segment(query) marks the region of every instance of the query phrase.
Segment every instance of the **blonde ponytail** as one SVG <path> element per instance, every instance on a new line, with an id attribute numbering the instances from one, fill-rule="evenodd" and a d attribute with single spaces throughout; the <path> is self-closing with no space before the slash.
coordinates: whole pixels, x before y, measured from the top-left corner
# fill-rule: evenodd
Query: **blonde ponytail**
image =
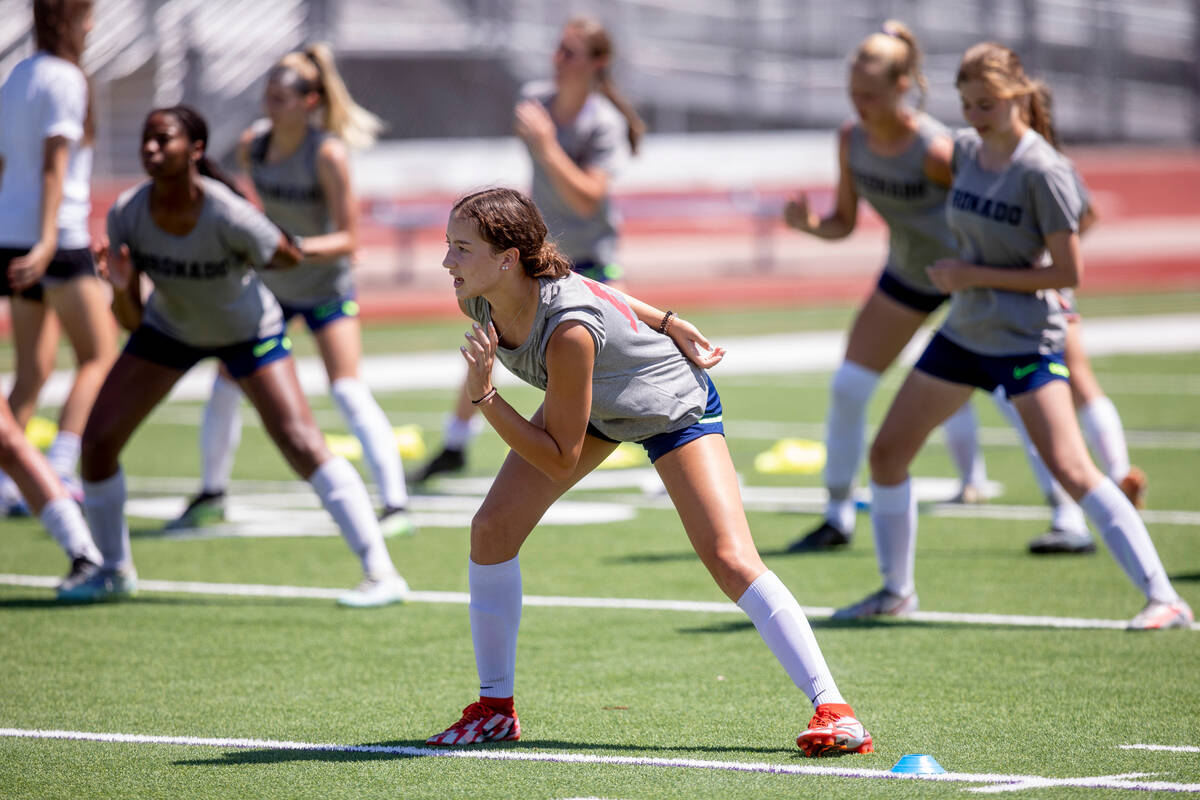
<path id="1" fill-rule="evenodd" d="M 890 19 L 883 23 L 880 31 L 867 37 L 855 52 L 854 62 L 859 64 L 870 63 L 880 63 L 893 84 L 903 77 L 908 76 L 918 91 L 917 108 L 923 108 L 928 94 L 928 83 L 922 68 L 923 54 L 916 37 L 908 27 L 898 20 Z"/>
<path id="2" fill-rule="evenodd" d="M 353 100 L 337 68 L 331 48 L 326 43 L 314 43 L 303 50 L 290 52 L 280 59 L 275 68 L 293 70 L 304 82 L 310 91 L 317 91 L 321 96 L 323 108 L 322 127 L 342 139 L 349 147 L 357 149 L 372 146 L 384 125 L 378 117 L 360 106 Z"/>

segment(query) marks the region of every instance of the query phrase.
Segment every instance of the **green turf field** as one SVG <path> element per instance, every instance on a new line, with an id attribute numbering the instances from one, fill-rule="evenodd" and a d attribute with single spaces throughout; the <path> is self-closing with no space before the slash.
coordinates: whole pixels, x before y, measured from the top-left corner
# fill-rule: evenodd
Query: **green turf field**
<path id="1" fill-rule="evenodd" d="M 1114 629 L 1038 627 L 1022 616 L 1124 621 L 1143 601 L 1104 550 L 1091 557 L 1034 558 L 1024 543 L 1046 527 L 1034 481 L 990 401 L 977 397 L 990 478 L 1003 484 L 1003 494 L 983 509 L 1011 512 L 1008 520 L 931 507 L 921 518 L 916 571 L 922 609 L 942 618 L 838 625 L 814 613 L 813 624 L 840 688 L 876 739 L 876 753 L 815 761 L 801 758 L 793 743 L 811 711 L 743 616 L 716 605 L 689 609 L 580 607 L 571 597 L 724 603 L 724 598 L 691 552 L 674 512 L 643 486 L 644 466 L 603 472 L 611 487 L 574 491 L 563 524 L 543 525 L 521 553 L 526 599 L 569 598 L 561 606 L 526 603 L 518 659 L 517 702 L 524 733 L 520 742 L 469 749 L 501 759 L 416 757 L 424 738 L 453 722 L 477 689 L 466 608 L 453 593 L 466 592 L 467 521 L 504 451 L 490 431 L 477 438 L 466 476 L 434 482 L 413 500 L 421 531 L 388 546 L 419 600 L 379 610 L 350 611 L 320 597 L 251 597 L 170 584 L 121 604 L 57 606 L 50 589 L 0 580 L 0 724 L 10 735 L 0 736 L 0 798 L 334 798 L 387 797 L 640 798 L 951 797 L 984 788 L 1046 798 L 1121 797 L 1135 788 L 1200 791 L 1200 630 L 1137 635 Z M 784 555 L 784 545 L 819 520 L 804 501 L 820 487 L 820 475 L 765 475 L 754 471 L 754 458 L 784 435 L 818 439 L 828 400 L 828 372 L 719 377 L 729 443 L 744 482 L 752 527 L 767 561 L 807 608 L 827 608 L 855 600 L 878 586 L 867 514 L 860 514 L 858 540 L 844 553 Z M 1095 370 L 1125 419 L 1133 460 L 1150 475 L 1149 527 L 1176 588 L 1200 610 L 1200 504 L 1194 486 L 1200 462 L 1200 353 L 1094 357 Z M 159 519 L 133 517 L 134 553 L 141 580 L 340 589 L 358 581 L 358 563 L 337 536 L 166 538 Z M 134 503 L 175 502 L 194 487 L 198 402 L 160 407 L 124 455 Z M 277 514 L 288 532 L 316 534 L 325 525 L 306 486 L 295 482 L 248 411 L 234 478 L 241 501 Z M 697 313 L 693 317 L 713 338 L 844 327 L 851 312 L 845 308 L 806 312 Z M 65 571 L 65 559 L 35 522 L 4 520 L 0 574 L 53 577 Z M 452 391 L 426 389 L 378 395 L 394 424 L 417 423 L 435 450 Z M 368 328 L 367 350 L 378 354 L 457 346 L 460 322 Z M 1083 298 L 1084 317 L 1200 311 L 1197 295 Z M 932 753 L 955 782 L 886 781 L 883 774 L 906 753 Z M 168 737 L 178 743 L 31 739 L 30 730 Z M 954 474 L 943 448 L 931 443 L 914 466 L 914 475 L 949 478 Z M 897 369 L 885 379 L 870 412 L 876 423 L 904 373 Z M 328 397 L 312 400 L 320 422 L 331 432 L 345 432 Z M 533 389 L 507 389 L 505 397 L 528 412 L 539 402 Z M 1121 749 L 1133 744 L 1190 747 L 1190 751 Z M 983 613 L 1012 617 L 985 624 Z M 301 334 L 297 352 L 312 353 Z"/>

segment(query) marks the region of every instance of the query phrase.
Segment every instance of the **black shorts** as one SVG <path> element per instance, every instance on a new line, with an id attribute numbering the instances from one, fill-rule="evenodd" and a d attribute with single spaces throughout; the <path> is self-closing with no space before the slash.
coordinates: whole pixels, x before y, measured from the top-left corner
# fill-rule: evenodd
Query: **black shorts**
<path id="1" fill-rule="evenodd" d="M 43 301 L 44 287 L 56 285 L 81 276 L 93 276 L 97 274 L 92 252 L 89 248 L 57 250 L 41 280 L 36 284 L 15 294 L 26 299 L 38 302 Z M 12 260 L 28 253 L 30 248 L 0 248 L 0 296 L 10 296 L 15 295 L 7 279 L 8 266 Z"/>
<path id="2" fill-rule="evenodd" d="M 928 314 L 937 309 L 950 296 L 941 294 L 930 294 L 911 288 L 885 270 L 880 275 L 877 285 L 880 291 L 894 300 L 916 311 Z"/>

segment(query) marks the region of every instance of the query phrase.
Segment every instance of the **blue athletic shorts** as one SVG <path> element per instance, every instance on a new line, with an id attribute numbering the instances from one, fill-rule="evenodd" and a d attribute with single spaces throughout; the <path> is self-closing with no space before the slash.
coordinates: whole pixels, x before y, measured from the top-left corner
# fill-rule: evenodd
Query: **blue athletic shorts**
<path id="1" fill-rule="evenodd" d="M 309 307 L 292 306 L 280 301 L 284 317 L 285 325 L 298 315 L 302 316 L 310 331 L 315 332 L 338 319 L 358 317 L 359 311 L 359 306 L 356 301 L 354 293 Z"/>
<path id="2" fill-rule="evenodd" d="M 929 294 L 911 288 L 884 270 L 880 275 L 877 285 L 880 291 L 892 299 L 914 310 L 926 313 L 931 313 L 950 297 L 942 294 Z"/>
<path id="3" fill-rule="evenodd" d="M 197 347 L 186 344 L 143 324 L 132 333 L 123 352 L 163 366 L 185 372 L 204 358 L 215 357 L 221 360 L 235 379 L 249 376 L 265 365 L 290 355 L 291 341 L 282 334 L 220 347 Z"/>
<path id="4" fill-rule="evenodd" d="M 686 427 L 677 430 L 655 435 L 637 443 L 645 448 L 652 464 L 662 456 L 699 437 L 710 434 L 724 434 L 722 418 L 723 412 L 720 397 L 713 383 L 706 373 L 708 392 L 706 408 L 700 420 Z M 609 442 L 616 442 L 589 423 L 587 430 L 588 434 Z"/>
<path id="5" fill-rule="evenodd" d="M 914 368 L 941 380 L 974 386 L 991 392 L 998 386 L 1003 386 L 1007 395 L 1013 397 L 1036 389 L 1054 380 L 1069 380 L 1069 372 L 1060 353 L 1046 355 L 1035 353 L 1027 355 L 1005 356 L 987 356 L 962 348 L 938 332 L 933 338 L 916 364 Z"/>
<path id="6" fill-rule="evenodd" d="M 623 275 L 623 269 L 618 264 L 602 264 L 592 261 L 581 261 L 572 265 L 572 270 L 578 274 L 600 283 L 607 283 L 621 279 Z"/>

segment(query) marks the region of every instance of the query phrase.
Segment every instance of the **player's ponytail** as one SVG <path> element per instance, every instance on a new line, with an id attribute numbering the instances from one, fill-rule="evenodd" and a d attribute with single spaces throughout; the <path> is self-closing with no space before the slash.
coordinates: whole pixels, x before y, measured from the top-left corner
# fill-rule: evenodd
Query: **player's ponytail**
<path id="1" fill-rule="evenodd" d="M 617 86 L 612 76 L 611 63 L 614 48 L 610 34 L 601 22 L 595 18 L 584 16 L 570 18 L 565 27 L 578 33 L 585 44 L 590 58 L 603 60 L 604 64 L 599 68 L 596 78 L 596 87 L 618 110 L 625 118 L 627 125 L 627 134 L 632 153 L 636 154 L 647 127 L 634 107 Z"/>
<path id="2" fill-rule="evenodd" d="M 895 19 L 884 21 L 880 31 L 870 35 L 860 44 L 853 57 L 853 64 L 879 64 L 890 81 L 893 85 L 903 77 L 908 77 L 918 91 L 917 108 L 924 108 L 928 90 L 928 83 L 923 71 L 923 53 L 915 36 L 907 26 Z"/>
<path id="3" fill-rule="evenodd" d="M 530 199 L 518 191 L 506 188 L 492 188 L 475 192 L 459 199 L 452 208 L 453 215 L 476 223 L 482 239 L 496 252 L 513 249 L 518 251 L 522 267 L 528 276 L 536 278 L 559 278 L 571 273 L 570 264 L 553 243 L 546 239 L 547 229 L 541 214 Z"/>
<path id="4" fill-rule="evenodd" d="M 374 143 L 384 125 L 379 118 L 356 103 L 350 94 L 337 68 L 332 49 L 326 43 L 314 43 L 299 51 L 289 52 L 280 59 L 272 70 L 272 77 L 278 77 L 303 94 L 314 92 L 319 95 L 322 108 L 321 127 L 340 138 L 351 148 L 366 148 Z"/>

